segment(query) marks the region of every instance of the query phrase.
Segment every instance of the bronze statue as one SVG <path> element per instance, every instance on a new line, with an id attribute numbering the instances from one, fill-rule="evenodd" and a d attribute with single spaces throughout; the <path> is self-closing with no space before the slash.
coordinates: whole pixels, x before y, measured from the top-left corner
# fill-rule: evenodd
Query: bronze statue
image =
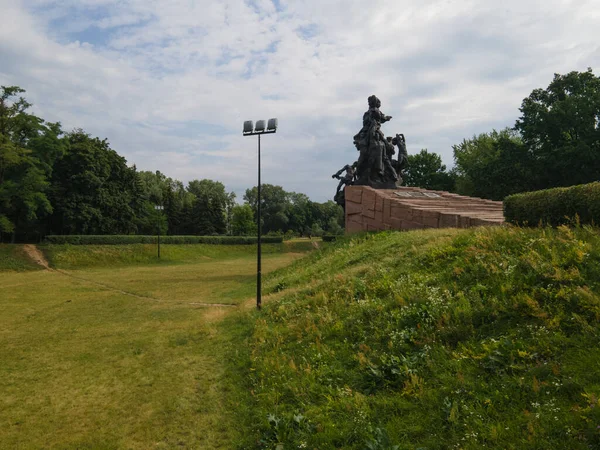
<path id="1" fill-rule="evenodd" d="M 380 111 L 381 101 L 373 94 L 368 99 L 369 110 L 363 114 L 363 127 L 354 138 L 354 143 L 360 154 L 357 164 L 356 185 L 368 185 L 377 188 L 385 188 L 394 189 L 399 178 L 397 172 L 392 163 L 392 157 L 395 153 L 392 139 L 387 139 L 381 130 L 381 125 L 393 118 Z"/>
<path id="2" fill-rule="evenodd" d="M 336 190 L 336 194 L 337 196 L 342 186 L 349 185 L 353 183 L 355 175 L 355 168 L 357 163 L 356 162 L 351 165 L 346 165 L 337 172 L 336 174 L 332 175 L 332 178 L 336 178 L 340 181 Z M 341 173 L 346 171 L 343 177 L 340 177 Z"/>
<path id="3" fill-rule="evenodd" d="M 394 137 L 385 137 L 381 129 L 382 124 L 389 121 L 393 118 L 380 111 L 381 101 L 374 94 L 367 99 L 369 108 L 363 115 L 363 125 L 361 129 L 353 138 L 354 145 L 359 152 L 358 160 L 351 165 L 346 165 L 331 177 L 340 179 L 334 200 L 341 206 L 345 207 L 345 187 L 352 184 L 369 186 L 379 189 L 394 189 L 402 182 L 401 175 L 407 164 L 408 158 L 405 139 L 403 134 L 398 134 Z M 397 161 L 393 158 L 396 153 L 395 146 L 399 147 Z M 346 174 L 341 178 L 340 176 L 345 170 Z"/>

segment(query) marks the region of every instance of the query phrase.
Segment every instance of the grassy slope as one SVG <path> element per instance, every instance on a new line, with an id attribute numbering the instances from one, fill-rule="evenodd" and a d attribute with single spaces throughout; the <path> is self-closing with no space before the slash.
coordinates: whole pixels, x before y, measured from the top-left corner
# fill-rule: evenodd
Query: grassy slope
<path id="1" fill-rule="evenodd" d="M 239 303 L 254 293 L 255 250 L 248 246 L 235 250 L 228 247 L 212 246 L 199 256 L 213 251 L 210 259 L 192 256 L 201 246 L 183 246 L 181 260 L 171 256 L 169 265 L 153 264 L 150 257 L 141 265 L 126 265 L 127 257 L 122 257 L 115 268 L 100 264 L 113 262 L 113 258 L 87 259 L 84 247 L 78 247 L 77 258 L 67 247 L 54 246 L 49 253 L 68 267 L 78 258 L 91 268 L 63 273 L 43 271 L 17 273 L 12 271 L 0 273 L 0 436 L 0 448 L 119 449 L 232 448 L 231 439 L 238 428 L 225 406 L 225 394 L 229 381 L 224 377 L 222 364 L 224 343 L 229 341 L 231 332 L 217 333 L 216 322 L 231 309 L 200 308 L 195 303 L 210 302 Z M 270 253 L 265 255 L 264 272 L 284 266 L 298 258 L 298 253 Z M 152 296 L 155 300 L 133 297 L 114 290 L 109 286 L 132 293 Z"/>
<path id="2" fill-rule="evenodd" d="M 46 245 L 40 246 L 52 267 L 63 269 L 79 269 L 95 267 L 115 267 L 137 265 L 154 265 L 158 263 L 164 265 L 175 264 L 194 263 L 213 260 L 219 260 L 245 257 L 252 258 L 256 253 L 256 246 L 242 245 L 218 245 L 196 244 L 179 245 L 173 244 L 161 245 L 161 259 L 157 260 L 157 246 L 153 244 L 130 244 L 126 245 Z M 281 244 L 262 244 L 262 250 L 265 255 L 292 252 L 306 252 L 312 248 L 310 242 L 285 242 Z"/>
<path id="3" fill-rule="evenodd" d="M 509 449 L 600 448 L 600 233 L 592 229 L 497 229 L 435 230 L 406 233 L 381 233 L 347 240 L 301 260 L 269 279 L 268 290 L 276 293 L 261 313 L 231 317 L 222 326 L 235 328 L 244 345 L 231 346 L 229 359 L 232 382 L 239 386 L 231 397 L 239 419 L 248 430 L 240 448 L 302 448 L 411 449 L 486 448 Z"/>
<path id="4" fill-rule="evenodd" d="M 5 271 L 17 271 L 40 270 L 41 268 L 31 261 L 23 250 L 23 245 L 7 244 L 0 244 L 0 272 Z"/>

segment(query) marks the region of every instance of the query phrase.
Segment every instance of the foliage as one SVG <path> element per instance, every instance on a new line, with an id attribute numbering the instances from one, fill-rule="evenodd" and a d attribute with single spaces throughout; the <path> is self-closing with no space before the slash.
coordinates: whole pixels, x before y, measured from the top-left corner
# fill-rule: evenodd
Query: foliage
<path id="1" fill-rule="evenodd" d="M 257 231 L 257 227 L 251 206 L 244 203 L 244 205 L 235 205 L 232 209 L 231 230 L 231 234 L 238 236 L 239 235 L 244 235 L 255 234 Z"/>
<path id="2" fill-rule="evenodd" d="M 127 166 L 126 160 L 111 149 L 106 139 L 93 138 L 81 130 L 76 130 L 66 135 L 67 151 L 55 163 L 52 175 L 51 197 L 54 210 L 51 219 L 51 229 L 64 234 L 108 234 L 131 233 L 137 230 L 136 217 L 143 206 L 141 200 L 141 191 L 135 169 Z"/>
<path id="3" fill-rule="evenodd" d="M 311 202 L 306 195 L 293 192 L 287 192 L 280 186 L 266 184 L 261 187 L 261 212 L 263 233 L 278 232 L 285 233 L 290 230 L 301 236 L 308 235 L 321 235 L 324 229 L 332 234 L 339 234 L 343 228 L 344 220 L 343 209 L 333 201 L 328 201 L 324 203 Z M 258 195 L 257 186 L 247 190 L 244 196 L 244 200 L 251 207 L 255 218 L 257 213 L 257 201 Z"/>
<path id="4" fill-rule="evenodd" d="M 113 245 L 158 243 L 158 235 L 50 235 L 45 237 L 45 242 L 49 244 L 93 245 Z M 257 243 L 257 236 L 193 236 L 161 236 L 160 239 L 161 244 L 200 244 L 223 245 L 252 245 Z M 261 241 L 265 243 L 279 243 L 283 242 L 283 237 L 279 236 L 262 236 Z"/>
<path id="5" fill-rule="evenodd" d="M 499 132 L 494 130 L 490 133 L 483 133 L 470 139 L 466 139 L 460 144 L 453 146 L 455 165 L 454 171 L 456 175 L 456 190 L 460 194 L 497 200 L 501 200 L 508 195 L 529 190 L 533 188 L 535 184 L 533 167 L 534 159 L 516 131 L 507 128 Z"/>
<path id="6" fill-rule="evenodd" d="M 515 224 L 535 226 L 541 224 L 554 226 L 578 222 L 582 224 L 600 224 L 600 182 L 562 188 L 556 188 L 513 195 L 508 197 L 504 201 L 504 211 L 506 220 Z"/>
<path id="7" fill-rule="evenodd" d="M 599 448 L 600 390 L 597 379 L 600 357 L 600 231 L 592 228 L 527 229 L 500 227 L 465 230 L 428 230 L 406 233 L 387 232 L 339 239 L 335 244 L 298 262 L 269 278 L 265 291 L 275 293 L 260 313 L 235 319 L 249 322 L 247 345 L 234 347 L 239 361 L 232 363 L 230 375 L 240 385 L 233 394 L 241 406 L 237 419 L 245 426 L 246 436 L 237 448 L 317 448 L 478 449 Z M 280 420 L 274 431 L 273 418 Z"/>
<path id="8" fill-rule="evenodd" d="M 427 149 L 422 149 L 418 154 L 412 155 L 408 155 L 408 165 L 404 172 L 403 178 L 405 186 L 413 186 L 425 189 L 429 189 L 447 191 L 453 190 L 454 186 L 454 180 L 451 174 L 446 171 L 446 166 L 442 164 L 441 158 L 438 154 L 428 152 Z"/>
<path id="9" fill-rule="evenodd" d="M 14 242 L 17 230 L 26 233 L 35 228 L 39 221 L 53 210 L 47 195 L 49 185 L 47 178 L 51 172 L 52 161 L 61 154 L 62 149 L 57 137 L 61 133 L 59 124 L 44 124 L 43 120 L 26 112 L 32 106 L 22 97 L 16 98 L 23 90 L 15 86 L 0 86 L 0 233 L 10 234 Z"/>
<path id="10" fill-rule="evenodd" d="M 522 134 L 523 141 L 535 159 L 534 170 L 536 177 L 536 189 L 543 189 L 551 187 L 575 185 L 597 181 L 600 170 L 600 77 L 595 76 L 590 68 L 584 72 L 571 72 L 565 75 L 555 74 L 553 80 L 546 89 L 535 89 L 522 103 L 520 110 L 522 114 L 514 127 Z"/>
<path id="11" fill-rule="evenodd" d="M 0 89 L 0 241 L 38 241 L 47 234 L 100 234 L 104 235 L 123 234 L 151 235 L 157 233 L 173 235 L 247 235 L 256 233 L 256 188 L 246 191 L 246 205 L 236 205 L 234 192 L 227 192 L 222 182 L 208 179 L 192 180 L 187 185 L 158 171 L 138 172 L 135 166 L 129 167 L 126 160 L 111 148 L 107 140 L 94 137 L 79 129 L 63 134 L 59 123 L 48 123 L 28 112 L 31 105 L 20 95 L 26 91 L 14 85 Z M 337 234 L 342 233 L 343 211 L 333 202 L 320 203 L 311 202 L 306 195 L 283 191 L 281 186 L 263 185 L 264 233 L 286 233 L 293 235 L 306 235 L 314 228 Z"/>

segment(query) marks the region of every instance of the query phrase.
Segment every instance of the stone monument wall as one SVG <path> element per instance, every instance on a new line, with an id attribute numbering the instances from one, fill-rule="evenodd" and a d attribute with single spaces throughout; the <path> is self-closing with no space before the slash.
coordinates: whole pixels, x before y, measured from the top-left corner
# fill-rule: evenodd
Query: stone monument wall
<path id="1" fill-rule="evenodd" d="M 411 187 L 400 187 L 388 190 L 377 190 L 367 186 L 348 186 L 345 190 L 345 217 L 346 233 L 352 233 L 364 231 L 404 230 L 431 228 L 444 228 L 448 227 L 463 228 L 478 226 L 501 225 L 504 221 L 502 202 L 481 199 L 463 196 L 442 191 L 434 191 Z"/>

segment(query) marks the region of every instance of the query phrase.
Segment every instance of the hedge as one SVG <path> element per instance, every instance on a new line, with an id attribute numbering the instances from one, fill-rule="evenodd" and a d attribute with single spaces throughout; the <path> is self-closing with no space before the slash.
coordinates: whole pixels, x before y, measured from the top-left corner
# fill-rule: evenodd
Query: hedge
<path id="1" fill-rule="evenodd" d="M 503 203 L 506 222 L 521 225 L 536 226 L 540 224 L 555 226 L 572 223 L 577 215 L 581 224 L 600 224 L 600 182 L 561 188 L 556 188 L 512 195 L 505 198 Z"/>
<path id="2" fill-rule="evenodd" d="M 50 235 L 45 237 L 45 243 L 54 244 L 89 245 L 107 245 L 130 244 L 157 244 L 157 236 L 129 235 Z M 256 244 L 257 240 L 257 236 L 161 236 L 160 239 L 161 244 L 206 244 L 229 245 L 247 245 Z M 263 236 L 260 240 L 264 243 L 283 243 L 283 236 Z"/>

